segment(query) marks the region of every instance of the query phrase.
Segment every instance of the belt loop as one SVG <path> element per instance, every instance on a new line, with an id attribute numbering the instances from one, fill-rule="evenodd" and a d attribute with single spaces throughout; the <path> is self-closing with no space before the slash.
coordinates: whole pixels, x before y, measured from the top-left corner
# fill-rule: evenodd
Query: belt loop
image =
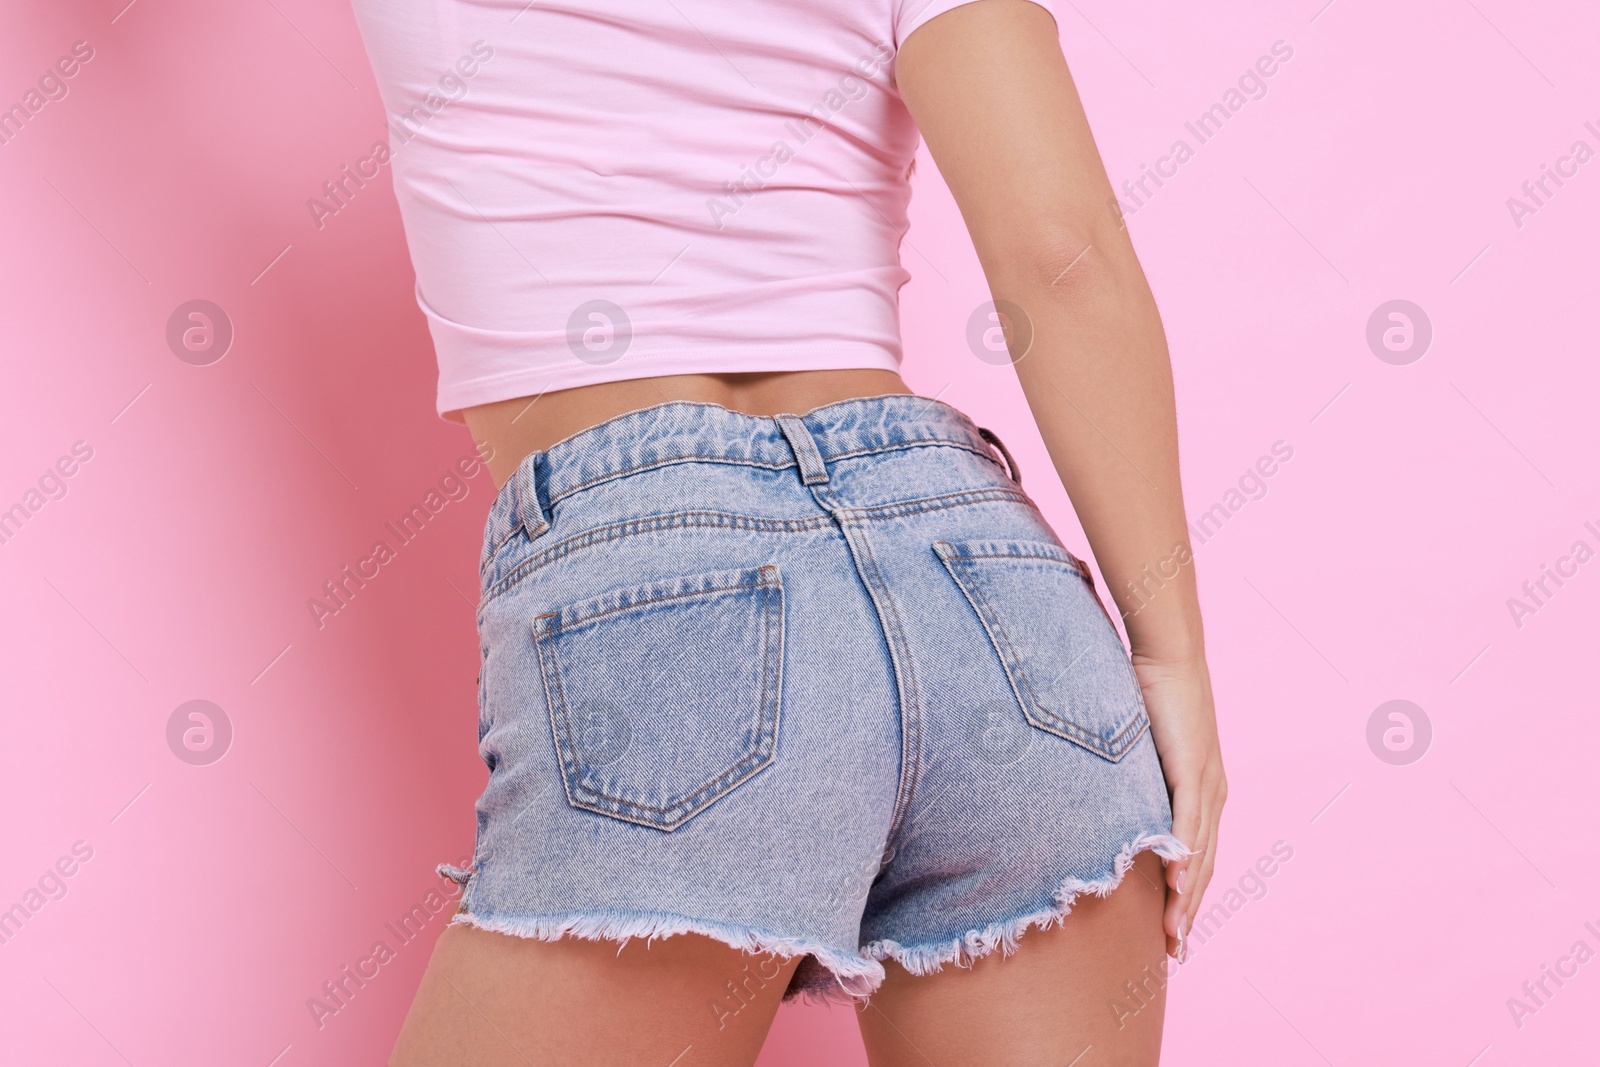
<path id="1" fill-rule="evenodd" d="M 810 432 L 799 415 L 786 413 L 773 416 L 790 445 L 796 457 L 802 477 L 803 484 L 810 485 L 829 482 L 829 473 Z"/>
<path id="2" fill-rule="evenodd" d="M 996 433 L 986 428 L 979 427 L 978 431 L 985 441 L 996 447 L 1003 456 L 1006 462 L 1009 475 L 1014 482 L 1020 487 L 1020 471 L 1014 458 Z"/>
<path id="3" fill-rule="evenodd" d="M 535 452 L 518 465 L 512 476 L 512 491 L 516 515 L 531 538 L 537 538 L 550 527 L 538 490 L 538 481 L 535 470 L 540 454 Z"/>

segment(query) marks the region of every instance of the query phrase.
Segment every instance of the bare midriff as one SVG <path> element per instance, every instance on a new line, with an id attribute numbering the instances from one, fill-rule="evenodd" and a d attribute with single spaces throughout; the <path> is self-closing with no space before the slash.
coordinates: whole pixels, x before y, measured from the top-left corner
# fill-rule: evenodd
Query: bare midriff
<path id="1" fill-rule="evenodd" d="M 912 393 L 898 374 L 890 370 L 850 369 L 677 375 L 613 381 L 465 408 L 461 415 L 486 461 L 497 490 L 526 456 L 616 416 L 669 401 L 681 400 L 713 403 L 745 414 L 765 416 L 783 413 L 803 414 L 819 406 L 856 397 Z"/>

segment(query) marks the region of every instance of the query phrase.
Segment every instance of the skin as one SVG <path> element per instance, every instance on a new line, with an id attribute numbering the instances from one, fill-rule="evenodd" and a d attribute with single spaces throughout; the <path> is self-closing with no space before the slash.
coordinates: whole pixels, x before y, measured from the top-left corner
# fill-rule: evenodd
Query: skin
<path id="1" fill-rule="evenodd" d="M 624 944 L 568 938 L 554 942 L 528 941 L 463 926 L 451 926 L 440 936 L 390 1060 L 391 1067 L 601 1067 L 626 1064 L 665 1067 L 746 1067 L 755 1061 L 797 959 L 751 956 L 703 936 L 681 935 L 649 943 L 636 939 Z M 725 984 L 742 985 L 744 1006 L 737 1011 Z"/>
<path id="2" fill-rule="evenodd" d="M 714 403 L 752 415 L 799 414 L 821 405 L 854 397 L 913 392 L 896 373 L 876 368 L 790 372 L 674 375 L 602 383 L 463 409 L 462 416 L 481 452 L 496 487 L 503 485 L 525 456 L 617 415 L 672 400 L 689 400 Z"/>
<path id="3" fill-rule="evenodd" d="M 1019 383 L 1125 624 L 1173 806 L 1175 835 L 1195 852 L 1167 865 L 1146 852 L 1108 898 L 1080 898 L 1062 926 L 1025 932 L 1013 956 L 990 955 L 968 968 L 915 977 L 890 961 L 886 981 L 858 1017 L 872 1067 L 935 1063 L 1145 1065 L 1158 1061 L 1164 1003 L 1162 953 L 1179 956 L 1210 877 L 1226 791 L 1180 487 L 1171 368 L 1159 315 L 1125 229 L 1109 208 L 1113 195 L 1047 11 L 1025 0 L 983 0 L 938 15 L 904 42 L 895 65 L 898 86 L 961 210 L 995 300 L 1019 307 L 1033 334 L 1024 354 L 1015 321 L 1007 329 Z M 663 1067 L 747 1067 L 755 1060 L 795 961 L 752 957 L 697 934 L 626 943 L 524 940 L 457 925 L 443 931 L 389 1062 L 395 1065 L 559 1065 L 659 1064 Z M 895 373 L 860 370 L 658 377 L 572 389 L 466 410 L 463 415 L 499 486 L 525 455 L 617 414 L 669 400 L 707 401 L 755 415 L 795 412 L 849 397 L 911 392 Z M 712 1007 L 752 963 L 772 979 L 745 982 L 744 1007 L 730 1017 Z M 1119 1017 L 1109 1006 L 1116 997 L 1139 1011 Z M 1131 981 L 1146 991 L 1136 1003 L 1123 983 Z"/>
<path id="4" fill-rule="evenodd" d="M 912 976 L 895 964 L 887 964 L 888 977 L 857 1018 L 872 1067 L 927 1067 L 932 1064 L 1079 1067 L 1155 1064 L 1159 1057 L 1165 1003 L 1164 936 L 1160 919 L 1166 893 L 1159 856 L 1144 852 L 1122 884 L 1108 898 L 1080 897 L 1062 926 L 1023 933 L 1014 956 L 991 953 L 967 969 L 948 967 L 933 975 Z M 1127 991 L 1125 981 L 1141 990 L 1137 1000 Z M 1107 1006 L 1121 1001 L 1126 1009 L 1119 1015 Z"/>

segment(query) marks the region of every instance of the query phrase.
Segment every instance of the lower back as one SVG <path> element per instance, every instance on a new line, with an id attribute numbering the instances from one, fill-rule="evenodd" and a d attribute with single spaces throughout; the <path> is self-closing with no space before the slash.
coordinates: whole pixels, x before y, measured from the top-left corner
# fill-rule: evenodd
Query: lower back
<path id="1" fill-rule="evenodd" d="M 854 397 L 913 392 L 895 372 L 881 369 L 855 368 L 824 370 L 673 375 L 613 381 L 518 398 L 463 409 L 461 415 L 485 459 L 497 490 L 526 456 L 625 412 L 680 399 L 715 404 L 751 415 L 802 414 L 815 407 Z"/>

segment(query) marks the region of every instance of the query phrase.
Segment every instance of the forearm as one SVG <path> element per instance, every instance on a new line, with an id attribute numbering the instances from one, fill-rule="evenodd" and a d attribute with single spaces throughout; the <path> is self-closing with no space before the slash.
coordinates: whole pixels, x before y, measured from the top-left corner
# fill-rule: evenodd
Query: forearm
<path id="1" fill-rule="evenodd" d="M 1112 192 L 1049 15 L 1035 4 L 1006 1 L 965 5 L 938 16 L 913 34 L 898 56 L 897 81 L 961 209 L 996 302 L 1010 302 L 1023 308 L 1032 331 L 1031 347 L 1015 364 L 1027 400 L 1128 630 L 1136 656 L 1167 662 L 1199 662 L 1202 648 L 1198 607 L 1180 490 L 1172 380 L 1160 318 L 1126 231 L 1111 212 Z"/>
<path id="2" fill-rule="evenodd" d="M 1004 250 L 980 250 L 996 303 L 1008 301 L 1022 309 L 1033 329 L 1031 346 L 1014 367 L 1057 472 L 1078 515 L 1109 590 L 1124 619 L 1135 656 L 1159 662 L 1200 662 L 1203 642 L 1193 563 L 1180 485 L 1173 383 L 1165 336 L 1151 292 L 1123 229 L 1107 225 Z"/>

